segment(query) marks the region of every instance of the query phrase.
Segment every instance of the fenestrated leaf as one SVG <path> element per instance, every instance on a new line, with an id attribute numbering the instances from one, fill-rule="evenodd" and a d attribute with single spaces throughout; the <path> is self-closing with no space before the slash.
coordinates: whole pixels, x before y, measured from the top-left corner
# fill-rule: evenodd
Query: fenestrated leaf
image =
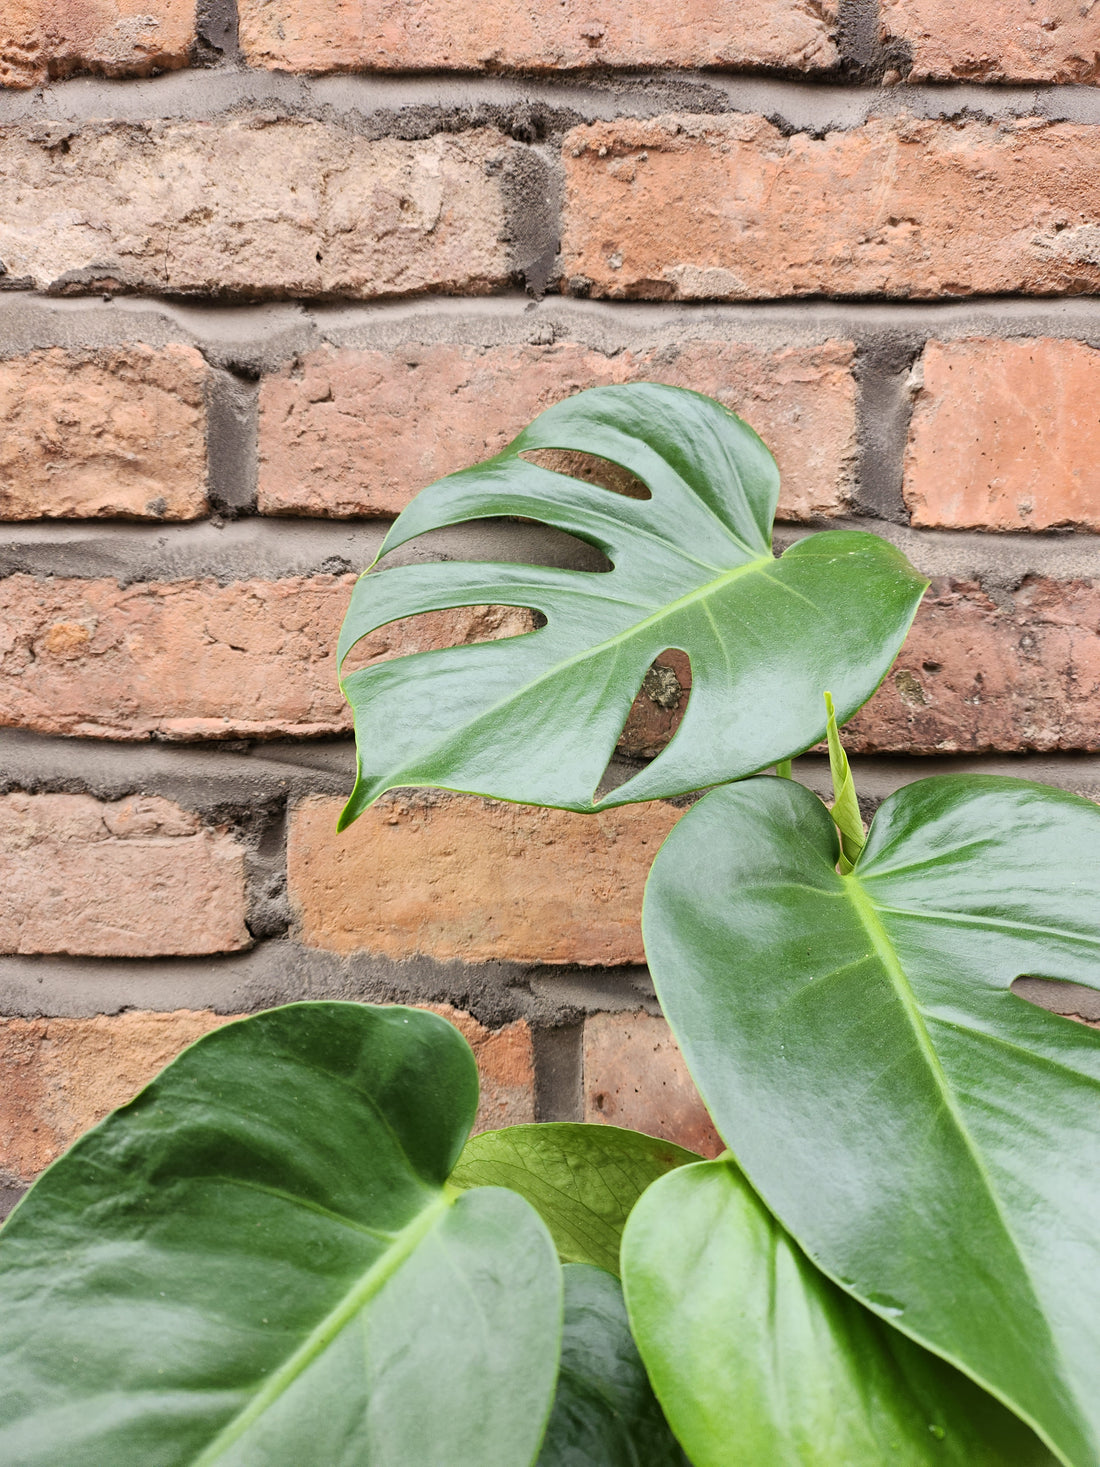
<path id="1" fill-rule="evenodd" d="M 426 488 L 400 516 L 383 545 L 383 554 L 430 530 L 481 517 L 524 516 L 556 526 L 600 548 L 613 564 L 606 574 L 510 564 L 450 562 L 382 568 L 359 579 L 340 639 L 340 661 L 360 638 L 386 623 L 426 611 L 483 603 L 527 606 L 547 618 L 540 630 L 509 639 L 406 656 L 352 672 L 342 682 L 355 714 L 360 776 L 342 821 L 347 823 L 393 786 L 433 785 L 530 803 L 587 811 L 648 666 L 666 648 L 682 648 L 692 661 L 692 691 L 682 727 L 669 746 L 643 771 L 598 802 L 599 807 L 674 795 L 750 773 L 807 748 L 824 735 L 823 689 L 831 688 L 843 721 L 871 695 L 899 649 L 925 585 L 898 550 L 868 533 L 826 532 L 799 541 L 777 561 L 769 546 L 779 478 L 771 455 L 750 428 L 717 402 L 689 391 L 645 383 L 588 390 L 545 411 L 498 456 Z M 521 455 L 548 448 L 581 450 L 621 465 L 648 485 L 652 498 L 633 500 L 529 462 Z"/>
<path id="2" fill-rule="evenodd" d="M 457 1187 L 498 1186 L 514 1189 L 536 1208 L 549 1229 L 562 1261 L 593 1264 L 618 1276 L 621 1233 L 629 1213 L 644 1190 L 671 1169 L 698 1161 L 698 1156 L 673 1144 L 647 1135 L 602 1124 L 539 1123 L 484 1133 L 469 1140 L 450 1181 Z"/>
<path id="3" fill-rule="evenodd" d="M 359 1467 L 529 1467 L 539 1450 L 554 1393 L 561 1324 L 561 1274 L 549 1235 L 533 1210 L 517 1195 L 491 1188 L 458 1195 L 445 1184 L 475 1115 L 478 1088 L 475 1061 L 463 1037 L 437 1015 L 409 1009 L 322 1003 L 289 1006 L 219 1029 L 183 1053 L 136 1100 L 83 1138 L 41 1178 L 0 1231 L 0 1457 L 6 1467 Z"/>
<path id="4" fill-rule="evenodd" d="M 633 1332 L 667 1416 L 697 1467 L 727 1467 L 740 1463 L 774 1467 L 1051 1467 L 1055 1460 L 1027 1427 L 960 1373 L 893 1330 L 816 1270 L 758 1199 L 731 1162 L 702 1162 L 672 1174 L 651 1188 L 630 1217 L 623 1243 L 624 1280 Z"/>
<path id="5" fill-rule="evenodd" d="M 565 1267 L 565 1318 L 558 1388 L 538 1467 L 691 1467 L 661 1413 L 633 1339 L 620 1285 L 609 1273 L 587 1264 L 570 1264 Z"/>
<path id="6" fill-rule="evenodd" d="M 920 781 L 884 802 L 852 875 L 837 875 L 838 835 L 825 807 L 804 788 L 783 780 L 759 779 L 711 792 L 683 817 L 655 861 L 643 912 L 646 948 L 662 1004 L 716 1124 L 758 1193 L 814 1260 L 852 1294 L 984 1384 L 1038 1429 L 1067 1464 L 1096 1467 L 1100 1449 L 1100 1034 L 1020 1000 L 1009 988 L 1024 973 L 1100 987 L 1100 808 L 1065 792 L 1016 780 L 961 776 Z"/>

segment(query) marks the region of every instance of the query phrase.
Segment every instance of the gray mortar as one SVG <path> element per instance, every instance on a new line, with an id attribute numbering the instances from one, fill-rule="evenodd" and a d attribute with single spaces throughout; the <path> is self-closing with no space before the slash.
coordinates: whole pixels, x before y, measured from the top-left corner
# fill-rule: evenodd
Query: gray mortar
<path id="1" fill-rule="evenodd" d="M 0 1222 L 6 1217 L 29 1188 L 17 1183 L 8 1184 L 0 1183 Z"/>
<path id="2" fill-rule="evenodd" d="M 511 246 L 512 269 L 519 283 L 536 299 L 541 299 L 555 274 L 560 247 L 563 176 L 557 152 L 537 146 L 506 154 L 504 162 L 503 193 L 505 208 L 505 237 Z"/>
<path id="3" fill-rule="evenodd" d="M 207 391 L 207 461 L 209 466 L 208 495 L 213 511 L 229 518 L 256 511 L 257 493 L 258 406 L 259 392 L 258 383 L 215 367 L 210 376 Z"/>
<path id="4" fill-rule="evenodd" d="M 583 1120 L 583 1024 L 575 1023 L 547 1029 L 536 1029 L 533 1034 L 536 1081 L 535 1106 L 536 1119 L 540 1121 L 574 1122 Z"/>
<path id="5" fill-rule="evenodd" d="M 207 120 L 256 108 L 343 125 L 366 137 L 423 138 L 433 133 L 491 125 L 522 141 L 558 139 L 569 126 L 621 117 L 644 118 L 679 112 L 700 114 L 751 113 L 773 118 L 782 129 L 820 134 L 857 127 L 870 117 L 909 114 L 931 118 L 974 116 L 997 118 L 1032 117 L 1088 123 L 1100 122 L 1100 95 L 1094 86 L 992 86 L 967 83 L 879 88 L 837 83 L 836 77 L 782 77 L 705 71 L 600 73 L 564 73 L 552 78 L 451 73 L 391 76 L 374 73 L 311 78 L 221 64 L 143 79 L 75 78 L 32 91 L 0 91 L 0 124 L 30 122 L 142 122 L 156 119 Z M 840 70 L 874 79 L 887 69 L 906 66 L 903 54 L 869 43 L 865 5 L 849 3 L 841 40 L 846 53 Z"/>
<path id="6" fill-rule="evenodd" d="M 249 1012 L 310 998 L 376 1002 L 453 1003 L 492 1028 L 522 1018 L 538 1028 L 574 1023 L 589 1012 L 657 1011 L 646 968 L 568 969 L 513 963 L 468 964 L 415 957 L 400 961 L 364 954 L 344 958 L 303 947 L 288 938 L 262 942 L 246 953 L 206 958 L 144 959 L 0 956 L 0 1014 L 17 1017 L 83 1017 L 142 1009 L 167 1012 L 183 1006 L 225 1014 Z"/>
<path id="7" fill-rule="evenodd" d="M 198 66 L 214 66 L 229 63 L 239 63 L 241 56 L 239 41 L 239 20 L 236 0 L 198 0 L 196 12 L 196 43 L 193 49 L 192 64 Z"/>

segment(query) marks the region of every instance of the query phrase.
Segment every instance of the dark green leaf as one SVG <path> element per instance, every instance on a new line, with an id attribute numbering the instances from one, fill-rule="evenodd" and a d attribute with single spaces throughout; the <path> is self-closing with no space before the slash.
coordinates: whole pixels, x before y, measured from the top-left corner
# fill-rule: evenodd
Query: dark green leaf
<path id="1" fill-rule="evenodd" d="M 1054 1460 L 1032 1432 L 968 1379 L 885 1324 L 816 1270 L 760 1202 L 732 1163 L 717 1160 L 686 1168 L 657 1183 L 640 1202 L 627 1225 L 623 1248 L 624 1281 L 634 1333 L 665 1411 L 697 1467 L 885 1467 L 1050 1467 Z"/>
<path id="2" fill-rule="evenodd" d="M 554 1392 L 561 1310 L 561 1273 L 545 1228 L 523 1199 L 495 1188 L 457 1195 L 445 1184 L 476 1112 L 477 1078 L 473 1056 L 459 1033 L 433 1013 L 322 1002 L 285 1007 L 218 1030 L 182 1054 L 139 1098 L 86 1136 L 39 1180 L 0 1233 L 0 1462 L 11 1467 L 359 1467 L 528 1467 L 537 1453 Z"/>
<path id="3" fill-rule="evenodd" d="M 579 1263 L 565 1266 L 565 1319 L 558 1390 L 538 1467 L 691 1467 L 663 1418 L 632 1336 L 621 1289 L 615 1278 L 598 1268 Z"/>
<path id="4" fill-rule="evenodd" d="M 745 775 L 805 749 L 825 734 L 822 690 L 832 688 L 843 721 L 871 695 L 902 643 L 925 585 L 898 550 L 868 533 L 828 532 L 801 540 L 776 561 L 769 546 L 779 479 L 770 453 L 746 425 L 710 398 L 672 387 L 638 384 L 588 390 L 545 411 L 496 458 L 440 481 L 421 493 L 399 518 L 384 544 L 383 554 L 434 528 L 488 516 L 528 516 L 572 533 L 604 551 L 614 567 L 605 574 L 509 564 L 449 562 L 384 568 L 360 579 L 341 635 L 339 659 L 364 635 L 393 620 L 432 610 L 481 603 L 527 606 L 544 614 L 547 625 L 523 637 L 411 655 L 352 672 L 342 684 L 355 713 L 360 772 L 344 824 L 391 786 L 434 785 L 532 803 L 587 811 L 645 673 L 661 651 L 679 647 L 691 658 L 693 685 L 682 729 L 647 769 L 597 803 L 601 807 L 682 793 Z M 621 465 L 649 485 L 650 500 L 630 499 L 526 461 L 522 454 L 547 448 L 583 450 Z"/>
<path id="5" fill-rule="evenodd" d="M 698 1156 L 675 1145 L 643 1134 L 599 1124 L 541 1123 L 484 1133 L 469 1140 L 451 1180 L 458 1187 L 501 1186 L 516 1191 L 537 1209 L 549 1229 L 563 1261 L 594 1264 L 618 1276 L 622 1228 L 637 1199 L 648 1186 L 671 1169 L 699 1160 Z"/>
<path id="6" fill-rule="evenodd" d="M 1100 987 L 1100 808 L 1064 792 L 1013 780 L 960 775 L 911 784 L 882 805 L 853 874 L 837 875 L 837 832 L 822 803 L 787 780 L 758 779 L 707 794 L 678 824 L 654 864 L 643 914 L 646 947 L 662 1003 L 715 1123 L 768 1206 L 825 1272 L 905 1332 L 959 1365 L 1029 1420 L 1070 1464 L 1096 1467 L 1100 1453 L 1100 1034 L 1026 1003 L 1009 990 L 1014 979 L 1028 973 Z"/>

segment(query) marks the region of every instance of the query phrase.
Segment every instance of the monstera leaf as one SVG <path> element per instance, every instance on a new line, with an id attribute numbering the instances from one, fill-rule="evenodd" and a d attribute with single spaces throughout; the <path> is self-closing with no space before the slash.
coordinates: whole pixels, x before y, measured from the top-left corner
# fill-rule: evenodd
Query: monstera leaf
<path id="1" fill-rule="evenodd" d="M 0 1231 L 0 1457 L 6 1467 L 305 1467 L 365 1462 L 383 1467 L 527 1467 L 537 1457 L 554 1396 L 561 1329 L 562 1275 L 546 1228 L 520 1196 L 496 1188 L 457 1193 L 446 1184 L 475 1114 L 478 1088 L 474 1057 L 458 1032 L 436 1015 L 409 1009 L 323 1003 L 288 1006 L 220 1029 L 184 1052 L 139 1098 L 86 1136 L 41 1178 Z"/>
<path id="2" fill-rule="evenodd" d="M 656 1399 L 632 1336 L 620 1284 L 597 1266 L 570 1264 L 563 1269 L 565 1284 L 565 1318 L 558 1388 L 538 1467 L 681 1467 L 691 1467 L 668 1427 Z"/>
<path id="3" fill-rule="evenodd" d="M 603 1124 L 538 1123 L 483 1133 L 469 1140 L 450 1180 L 453 1187 L 502 1186 L 516 1191 L 536 1208 L 550 1232 L 564 1262 L 592 1264 L 617 1275 L 622 1232 L 632 1208 L 646 1188 L 670 1170 L 700 1160 L 697 1155 L 658 1138 Z"/>
<path id="4" fill-rule="evenodd" d="M 657 857 L 644 904 L 645 943 L 661 1002 L 717 1126 L 763 1201 L 823 1270 L 893 1325 L 966 1371 L 1029 1421 L 1067 1464 L 1097 1467 L 1100 1449 L 1100 1033 L 1024 1002 L 1010 990 L 1017 976 L 1034 975 L 1100 987 L 1100 808 L 1065 792 L 1014 780 L 959 775 L 911 784 L 884 802 L 849 876 L 837 874 L 838 835 L 827 810 L 812 794 L 790 781 L 765 777 L 711 792 L 683 817 Z"/>
<path id="5" fill-rule="evenodd" d="M 1054 1467 L 1054 1459 L 1028 1428 L 961 1374 L 890 1328 L 815 1269 L 747 1186 L 734 1164 L 717 1160 L 673 1172 L 647 1192 L 628 1222 L 623 1245 L 624 1284 L 636 1339 L 664 1409 L 696 1467 L 729 1467 L 733 1463 L 780 1467 Z"/>
<path id="6" fill-rule="evenodd" d="M 691 659 L 693 685 L 683 724 L 671 743 L 646 769 L 596 803 L 597 808 L 680 793 L 743 776 L 807 748 L 824 735 L 823 689 L 831 689 L 842 722 L 872 694 L 902 643 L 925 585 L 897 549 L 866 533 L 828 532 L 802 539 L 777 560 L 769 548 L 779 480 L 773 458 L 756 435 L 733 414 L 701 394 L 654 384 L 590 389 L 545 411 L 498 456 L 426 488 L 400 516 L 383 545 L 383 555 L 429 530 L 487 516 L 524 516 L 555 526 L 601 549 L 612 565 L 603 573 L 524 565 L 457 562 L 406 565 L 372 571 L 358 582 L 340 639 L 339 660 L 367 633 L 397 619 L 444 608 L 489 603 L 531 608 L 546 618 L 541 629 L 509 639 L 406 656 L 349 673 L 342 685 L 355 714 L 360 775 L 342 821 L 347 825 L 388 787 L 432 785 L 530 803 L 587 811 L 648 667 L 664 649 L 681 648 Z M 649 488 L 650 499 L 632 499 L 540 466 L 523 455 L 546 449 L 581 450 L 626 468 Z"/>

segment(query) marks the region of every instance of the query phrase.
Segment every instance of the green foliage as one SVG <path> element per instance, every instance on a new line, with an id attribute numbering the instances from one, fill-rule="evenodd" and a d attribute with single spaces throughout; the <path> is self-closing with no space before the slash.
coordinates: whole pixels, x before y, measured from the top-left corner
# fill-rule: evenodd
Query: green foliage
<path id="1" fill-rule="evenodd" d="M 383 554 L 430 530 L 484 517 L 520 515 L 554 525 L 598 547 L 612 563 L 606 574 L 533 566 L 448 561 L 375 570 L 358 581 L 340 640 L 340 662 L 359 639 L 386 623 L 421 612 L 481 603 L 530 607 L 547 618 L 543 628 L 521 637 L 400 657 L 347 675 L 342 686 L 355 713 L 360 775 L 343 819 L 347 824 L 389 787 L 432 785 L 537 804 L 587 811 L 646 671 L 661 651 L 679 647 L 690 657 L 693 683 L 683 727 L 668 748 L 625 785 L 596 802 L 598 808 L 686 792 L 751 773 L 814 745 L 826 733 L 820 694 L 827 684 L 846 719 L 873 693 L 899 649 L 927 583 L 891 545 L 867 533 L 827 532 L 802 539 L 777 560 L 769 547 L 779 479 L 771 454 L 748 427 L 719 404 L 692 392 L 654 384 L 590 389 L 545 411 L 495 459 L 445 478 L 421 493 L 398 519 L 383 545 Z M 545 449 L 580 449 L 631 470 L 649 489 L 650 499 L 634 500 L 539 466 L 522 455 Z"/>
<path id="2" fill-rule="evenodd" d="M 547 1123 L 512 1127 L 475 1136 L 468 1143 L 450 1180 L 455 1187 L 496 1186 L 512 1188 L 534 1206 L 548 1227 L 562 1261 L 592 1264 L 617 1275 L 622 1232 L 632 1208 L 646 1188 L 670 1170 L 700 1160 L 696 1155 L 668 1142 L 611 1126 Z"/>
<path id="3" fill-rule="evenodd" d="M 866 839 L 838 727 L 874 692 L 900 646 L 926 583 L 894 548 L 871 535 L 828 531 L 771 555 L 778 478 L 769 452 L 737 417 L 699 394 L 643 384 L 586 392 L 545 412 L 498 457 L 432 485 L 397 520 L 385 552 L 439 527 L 500 515 L 534 518 L 595 545 L 610 562 L 605 573 L 508 564 L 424 563 L 375 569 L 357 583 L 339 655 L 376 627 L 419 612 L 486 603 L 533 608 L 546 625 L 510 640 L 408 656 L 349 674 L 343 685 L 355 713 L 360 771 L 344 824 L 391 786 L 425 784 L 582 811 L 712 788 L 679 822 L 658 857 L 646 891 L 643 933 L 660 1000 L 732 1159 L 707 1164 L 664 1142 L 603 1126 L 524 1126 L 467 1140 L 478 1098 L 474 1058 L 458 1033 L 432 1014 L 348 1004 L 300 1004 L 230 1026 L 203 1039 L 43 1176 L 0 1233 L 0 1461 L 7 1467 L 346 1467 L 687 1467 L 823 1467 L 1100 1467 L 1100 1044 L 1097 1033 L 1023 1003 L 1011 987 L 1025 973 L 1100 987 L 1100 810 L 1086 801 L 1020 781 L 960 776 L 912 784 L 883 804 Z M 593 796 L 647 667 L 670 646 L 688 653 L 694 681 L 683 725 L 663 754 L 599 802 Z M 547 448 L 593 453 L 636 474 L 650 497 L 621 497 L 530 461 Z M 827 736 L 835 795 L 831 811 L 791 777 L 790 759 Z"/>
<path id="4" fill-rule="evenodd" d="M 678 1170 L 653 1186 L 631 1214 L 623 1243 L 623 1270 L 631 1321 L 661 1402 L 696 1467 L 722 1467 L 741 1462 L 786 1467 L 1052 1467 L 1054 1459 L 1026 1427 L 958 1372 L 896 1333 L 819 1272 L 769 1213 L 731 1162 L 717 1161 Z"/>
<path id="5" fill-rule="evenodd" d="M 291 1006 L 225 1027 L 194 1044 L 133 1102 L 86 1136 L 39 1180 L 0 1233 L 0 1460 L 8 1467 L 246 1467 L 298 1467 L 369 1460 L 373 1467 L 530 1467 L 553 1399 L 561 1324 L 561 1277 L 550 1239 L 534 1211 L 517 1194 L 494 1188 L 456 1194 L 446 1183 L 477 1109 L 477 1075 L 473 1055 L 457 1030 L 432 1013 L 326 1002 Z"/>
<path id="6" fill-rule="evenodd" d="M 1062 791 L 1010 779 L 954 775 L 908 785 L 883 804 L 852 874 L 837 874 L 837 829 L 818 799 L 796 783 L 762 777 L 710 792 L 673 829 L 651 871 L 643 918 L 647 954 L 662 1004 L 714 1120 L 760 1197 L 820 1267 L 893 1325 L 988 1385 L 1074 1464 L 1100 1461 L 1100 1044 L 1094 1031 L 1017 999 L 1010 984 L 1028 972 L 1100 987 L 1100 808 Z"/>

